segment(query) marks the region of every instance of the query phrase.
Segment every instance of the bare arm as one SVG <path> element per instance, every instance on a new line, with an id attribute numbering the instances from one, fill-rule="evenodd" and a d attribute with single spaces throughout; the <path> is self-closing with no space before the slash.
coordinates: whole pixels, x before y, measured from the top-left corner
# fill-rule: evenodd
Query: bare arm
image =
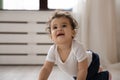
<path id="1" fill-rule="evenodd" d="M 86 80 L 87 72 L 88 67 L 88 63 L 87 58 L 81 62 L 78 62 L 78 67 L 77 80 Z"/>
<path id="2" fill-rule="evenodd" d="M 55 63 L 51 62 L 46 61 L 42 67 L 40 71 L 39 78 L 38 80 L 47 80 L 51 72 L 54 65 L 54 64 Z"/>

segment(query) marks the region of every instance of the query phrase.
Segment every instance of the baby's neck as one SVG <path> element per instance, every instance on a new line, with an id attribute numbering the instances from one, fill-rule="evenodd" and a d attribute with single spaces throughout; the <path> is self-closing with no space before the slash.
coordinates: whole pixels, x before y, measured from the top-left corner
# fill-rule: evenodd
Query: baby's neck
<path id="1" fill-rule="evenodd" d="M 65 50 L 71 49 L 72 43 L 73 42 L 70 42 L 68 43 L 56 45 L 58 46 L 58 49 Z"/>

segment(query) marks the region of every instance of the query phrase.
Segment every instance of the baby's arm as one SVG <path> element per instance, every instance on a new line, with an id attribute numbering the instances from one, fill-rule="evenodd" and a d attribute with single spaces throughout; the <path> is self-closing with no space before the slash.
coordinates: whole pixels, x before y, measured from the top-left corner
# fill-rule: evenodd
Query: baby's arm
<path id="1" fill-rule="evenodd" d="M 81 62 L 78 62 L 78 67 L 77 80 L 86 80 L 87 72 L 88 66 L 88 62 L 87 58 Z"/>
<path id="2" fill-rule="evenodd" d="M 54 65 L 54 63 L 52 62 L 45 61 L 45 62 L 40 71 L 39 78 L 38 80 L 47 80 L 51 72 Z"/>

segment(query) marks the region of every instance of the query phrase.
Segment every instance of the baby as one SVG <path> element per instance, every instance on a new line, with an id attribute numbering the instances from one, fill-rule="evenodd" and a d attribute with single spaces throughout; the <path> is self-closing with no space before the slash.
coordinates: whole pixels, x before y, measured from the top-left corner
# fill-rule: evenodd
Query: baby
<path id="1" fill-rule="evenodd" d="M 50 48 L 47 55 L 45 62 L 41 69 L 39 76 L 39 80 L 47 80 L 53 68 L 55 61 L 57 65 L 62 71 L 63 71 L 72 77 L 76 80 L 110 80 L 111 78 L 110 73 L 107 71 L 100 71 L 100 65 L 99 56 L 95 53 L 91 51 L 88 51 L 86 52 L 82 44 L 76 41 L 74 38 L 76 34 L 77 24 L 78 26 L 77 22 L 72 16 L 69 12 L 65 11 L 55 11 L 54 15 L 51 18 L 48 22 L 49 27 L 48 28 L 50 35 L 51 38 L 54 43 Z"/>

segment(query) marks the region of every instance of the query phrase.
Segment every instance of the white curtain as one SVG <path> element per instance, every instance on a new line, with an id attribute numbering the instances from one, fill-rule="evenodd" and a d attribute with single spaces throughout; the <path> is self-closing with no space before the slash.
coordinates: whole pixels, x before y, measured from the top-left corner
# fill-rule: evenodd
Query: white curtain
<path id="1" fill-rule="evenodd" d="M 117 62 L 117 58 L 116 41 L 116 35 L 115 31 L 116 29 L 115 12 L 115 4 L 114 0 L 77 0 L 77 5 L 73 8 L 73 12 L 74 16 L 77 20 L 79 24 L 79 27 L 78 32 L 76 38 L 78 40 L 84 44 L 86 48 L 86 49 L 90 49 L 99 54 L 100 56 L 102 65 L 106 67 L 109 66 L 109 65 Z"/>

